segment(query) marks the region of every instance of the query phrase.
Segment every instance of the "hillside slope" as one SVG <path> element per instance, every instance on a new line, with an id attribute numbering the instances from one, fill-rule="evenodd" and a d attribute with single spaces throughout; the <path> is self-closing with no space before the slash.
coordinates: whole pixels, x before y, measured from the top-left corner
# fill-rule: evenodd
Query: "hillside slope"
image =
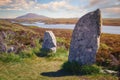
<path id="1" fill-rule="evenodd" d="M 38 36 L 37 33 L 33 31 L 32 30 L 27 28 L 27 27 L 14 23 L 8 22 L 10 21 L 0 20 L 0 51 L 3 52 L 13 52 L 18 53 L 22 50 L 28 47 L 28 46 L 31 47 L 35 47 L 35 40 L 33 39 L 37 39 L 39 38 L 39 34 Z"/>
<path id="2" fill-rule="evenodd" d="M 48 17 L 41 15 L 40 15 L 33 13 L 29 13 L 21 16 L 16 17 L 16 19 L 44 19 L 48 18 Z"/>

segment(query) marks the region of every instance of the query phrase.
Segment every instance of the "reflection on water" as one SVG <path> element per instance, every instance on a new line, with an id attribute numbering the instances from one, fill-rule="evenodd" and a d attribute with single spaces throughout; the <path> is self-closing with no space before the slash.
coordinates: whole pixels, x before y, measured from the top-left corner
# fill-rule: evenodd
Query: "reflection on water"
<path id="1" fill-rule="evenodd" d="M 74 29 L 75 25 L 76 24 L 46 24 L 38 22 L 36 22 L 31 24 L 29 23 L 22 23 L 20 24 L 24 25 L 28 26 L 26 25 L 31 26 L 36 26 L 44 28 L 51 28 L 64 29 Z M 116 34 L 120 34 L 120 26 L 102 26 L 102 33 L 107 33 Z"/>

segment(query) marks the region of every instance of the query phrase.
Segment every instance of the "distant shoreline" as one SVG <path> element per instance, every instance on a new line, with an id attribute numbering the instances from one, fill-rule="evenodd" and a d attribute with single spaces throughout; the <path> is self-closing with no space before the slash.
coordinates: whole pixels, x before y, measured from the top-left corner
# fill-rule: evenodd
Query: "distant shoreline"
<path id="1" fill-rule="evenodd" d="M 17 23 L 26 22 L 30 23 L 37 22 L 44 22 L 46 24 L 76 24 L 79 19 L 77 18 L 48 18 L 46 19 L 6 19 L 4 20 L 19 22 Z M 110 26 L 120 26 L 120 18 L 115 18 L 117 19 L 113 18 L 115 19 L 111 18 L 104 18 L 103 20 L 102 18 L 103 25 Z"/>

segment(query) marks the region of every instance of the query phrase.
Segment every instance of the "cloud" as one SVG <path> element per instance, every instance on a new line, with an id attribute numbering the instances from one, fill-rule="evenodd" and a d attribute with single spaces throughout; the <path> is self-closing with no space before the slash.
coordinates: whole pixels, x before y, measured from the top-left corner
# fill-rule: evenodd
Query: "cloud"
<path id="1" fill-rule="evenodd" d="M 102 9 L 103 8 L 107 8 L 111 7 L 118 6 L 120 5 L 120 0 L 90 0 L 90 4 L 87 6 L 85 7 L 88 8 L 92 9 L 101 8 Z"/>
<path id="2" fill-rule="evenodd" d="M 106 8 L 101 11 L 108 12 L 112 13 L 112 12 L 116 13 L 120 13 L 120 5 L 119 7 L 107 8 Z"/>
<path id="3" fill-rule="evenodd" d="M 13 1 L 9 0 L 0 0 L 0 6 L 3 6 Z"/>
<path id="4" fill-rule="evenodd" d="M 73 10 L 77 9 L 78 8 L 69 4 L 68 3 L 67 1 L 63 0 L 60 1 L 57 1 L 51 2 L 47 4 L 38 4 L 39 8 L 52 10 L 56 11 L 60 9 Z"/>
<path id="5" fill-rule="evenodd" d="M 31 6 L 32 8 L 35 3 L 34 0 L 11 0 L 8 5 L 7 2 L 3 5 L 0 5 L 0 9 L 3 10 L 26 10 L 31 8 Z"/>
<path id="6" fill-rule="evenodd" d="M 100 8 L 102 12 L 105 16 L 113 16 L 120 15 L 119 13 L 120 11 L 120 0 L 52 0 L 49 2 L 45 3 L 41 3 L 35 0 L 0 0 L 0 10 L 7 10 L 5 11 L 12 10 L 28 12 L 41 12 L 45 13 L 45 12 L 49 15 L 50 12 L 51 14 L 55 13 L 57 14 L 58 13 L 63 15 L 64 16 L 62 13 L 66 14 L 66 17 L 68 13 L 71 17 L 72 15 L 74 16 L 79 16 L 79 17 L 90 11 L 92 11 L 98 8 Z"/>
<path id="7" fill-rule="evenodd" d="M 112 17 L 116 18 L 120 17 L 120 0 L 90 0 L 90 4 L 86 7 L 84 7 L 90 10 L 94 10 L 98 8 L 100 8 L 102 13 L 103 17 Z"/>
<path id="8" fill-rule="evenodd" d="M 66 5 L 69 5 L 65 3 L 67 2 L 63 1 L 53 1 L 55 2 L 50 2 L 46 4 L 38 4 L 34 7 L 37 7 L 37 9 L 45 9 L 54 10 L 58 10 L 59 8 L 66 7 Z"/>
<path id="9" fill-rule="evenodd" d="M 90 0 L 90 5 L 94 5 L 100 3 L 102 1 L 100 0 Z M 106 0 L 104 0 L 104 1 L 105 1 Z"/>
<path id="10" fill-rule="evenodd" d="M 110 16 L 114 18 L 116 18 L 120 17 L 120 6 L 116 6 L 118 7 L 106 8 L 102 9 L 103 18 L 104 17 L 110 17 Z"/>
<path id="11" fill-rule="evenodd" d="M 0 8 L 0 9 L 7 10 L 29 10 L 27 11 L 32 10 L 41 10 L 48 9 L 46 10 L 56 11 L 60 9 L 73 10 L 77 9 L 77 7 L 75 7 L 69 4 L 68 2 L 69 0 L 64 1 L 66 0 L 57 1 L 53 1 L 45 4 L 44 2 L 44 4 L 38 3 L 37 4 L 35 0 L 15 0 L 9 1 L 11 0 L 6 0 L 6 3 L 4 0 L 4 5 L 1 5 Z M 5 5 L 5 4 L 9 3 L 9 5 Z"/>

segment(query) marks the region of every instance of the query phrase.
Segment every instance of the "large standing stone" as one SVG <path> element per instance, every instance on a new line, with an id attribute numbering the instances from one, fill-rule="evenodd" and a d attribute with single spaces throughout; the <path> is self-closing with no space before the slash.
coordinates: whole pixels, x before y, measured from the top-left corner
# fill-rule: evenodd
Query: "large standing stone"
<path id="1" fill-rule="evenodd" d="M 93 12 L 91 12 L 85 15 L 81 18 L 80 19 L 77 23 L 74 29 L 72 36 L 71 45 L 70 43 L 69 59 L 70 62 L 75 61 L 79 63 L 81 65 L 90 65 L 94 63 L 95 63 L 96 59 L 96 53 L 98 49 L 99 45 L 100 36 L 101 32 L 101 16 L 99 8 L 98 10 L 97 10 Z"/>
<path id="2" fill-rule="evenodd" d="M 42 45 L 42 49 L 50 50 L 54 52 L 56 52 L 56 47 L 57 47 L 56 43 L 56 39 L 52 31 L 46 31 L 44 35 L 43 44 Z"/>

